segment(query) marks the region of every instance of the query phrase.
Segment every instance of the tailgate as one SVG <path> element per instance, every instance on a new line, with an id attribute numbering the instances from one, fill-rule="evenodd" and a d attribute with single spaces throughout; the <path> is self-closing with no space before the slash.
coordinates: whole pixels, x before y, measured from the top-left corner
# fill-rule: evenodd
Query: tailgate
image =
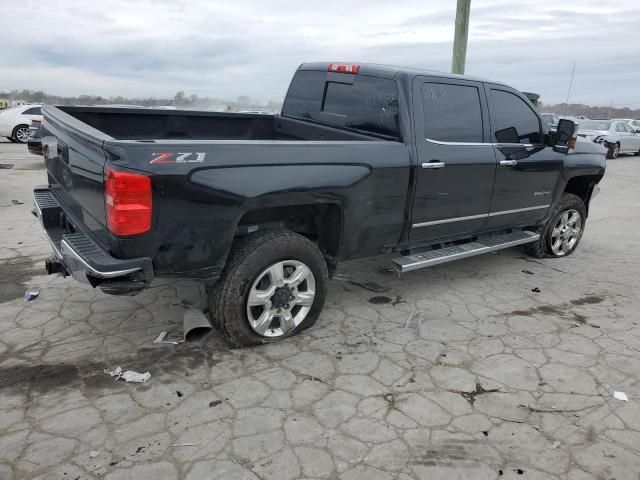
<path id="1" fill-rule="evenodd" d="M 79 223 L 104 244 L 108 244 L 108 236 L 106 226 L 104 198 L 104 180 L 103 169 L 106 162 L 106 156 L 102 148 L 104 141 L 112 138 L 56 108 L 46 105 L 43 109 L 44 116 L 42 146 L 50 188 L 66 212 L 74 222 Z"/>

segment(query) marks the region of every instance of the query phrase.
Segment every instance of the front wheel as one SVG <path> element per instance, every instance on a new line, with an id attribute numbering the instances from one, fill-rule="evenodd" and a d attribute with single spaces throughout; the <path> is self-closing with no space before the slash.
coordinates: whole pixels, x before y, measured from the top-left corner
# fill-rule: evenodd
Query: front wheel
<path id="1" fill-rule="evenodd" d="M 620 151 L 620 146 L 619 142 L 614 144 L 609 144 L 607 152 L 606 158 L 610 159 L 614 159 L 618 158 Z"/>
<path id="2" fill-rule="evenodd" d="M 540 228 L 540 240 L 523 246 L 528 254 L 537 258 L 554 257 L 562 257 L 567 256 L 574 252 L 580 241 L 583 233 L 586 220 L 586 208 L 581 198 L 573 194 L 564 193 L 549 220 Z"/>
<path id="3" fill-rule="evenodd" d="M 328 276 L 325 260 L 315 244 L 301 235 L 288 231 L 269 231 L 242 238 L 238 241 L 229 257 L 221 279 L 208 291 L 211 319 L 213 324 L 233 346 L 245 346 L 269 343 L 294 335 L 314 324 L 323 308 L 327 290 Z"/>

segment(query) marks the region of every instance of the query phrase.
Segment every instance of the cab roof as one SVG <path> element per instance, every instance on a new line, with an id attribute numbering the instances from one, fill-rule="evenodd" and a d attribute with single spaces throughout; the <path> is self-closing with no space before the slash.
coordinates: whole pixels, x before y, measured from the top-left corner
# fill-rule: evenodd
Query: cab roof
<path id="1" fill-rule="evenodd" d="M 345 62 L 313 62 L 311 63 L 305 63 L 300 66 L 298 70 L 328 71 L 330 65 L 334 64 L 356 65 L 359 67 L 358 74 L 388 78 L 394 78 L 400 74 L 411 76 L 428 76 L 463 80 L 504 85 L 502 82 L 497 82 L 492 80 L 469 76 L 456 74 L 433 70 L 410 67 L 395 66 L 371 63 Z"/>

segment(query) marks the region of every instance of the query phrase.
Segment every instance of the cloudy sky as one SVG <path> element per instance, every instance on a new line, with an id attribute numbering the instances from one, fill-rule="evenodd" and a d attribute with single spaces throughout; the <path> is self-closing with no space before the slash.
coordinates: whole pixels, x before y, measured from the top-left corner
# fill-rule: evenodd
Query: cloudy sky
<path id="1" fill-rule="evenodd" d="M 19 88 L 40 89 L 52 94 L 74 95 L 83 94 L 172 97 L 178 89 L 203 96 L 232 98 L 245 94 L 260 100 L 281 99 L 295 67 L 306 61 L 354 61 L 406 65 L 448 71 L 450 66 L 456 0 L 350 0 L 311 2 L 296 0 L 232 0 L 104 0 L 91 2 L 68 0 L 21 0 L 2 12 L 0 34 L 0 90 Z M 640 0 L 472 0 L 466 73 L 509 83 L 520 90 L 540 92 L 545 103 L 562 102 L 566 98 L 573 61 L 577 63 L 571 98 L 574 102 L 627 105 L 640 108 Z"/>

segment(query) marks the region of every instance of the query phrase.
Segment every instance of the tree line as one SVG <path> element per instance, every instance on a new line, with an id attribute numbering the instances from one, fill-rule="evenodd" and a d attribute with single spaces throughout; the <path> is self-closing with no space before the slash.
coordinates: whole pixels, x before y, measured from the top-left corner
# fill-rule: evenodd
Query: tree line
<path id="1" fill-rule="evenodd" d="M 210 110 L 224 111 L 255 110 L 279 111 L 282 105 L 282 101 L 272 100 L 264 103 L 246 96 L 240 96 L 233 100 L 229 100 L 199 96 L 194 94 L 188 95 L 183 91 L 178 91 L 173 97 L 161 98 L 152 97 L 140 98 L 133 98 L 121 96 L 112 96 L 108 97 L 91 95 L 67 96 L 52 95 L 39 90 L 24 90 L 0 91 L 0 97 L 12 101 L 19 101 L 27 103 L 43 103 L 57 105 L 136 105 L 149 107 L 170 106 L 185 108 L 198 108 Z M 565 115 L 574 116 L 583 115 L 589 118 L 640 118 L 640 109 L 634 109 L 623 107 L 596 106 L 576 103 L 544 104 L 540 102 L 537 108 L 542 112 L 554 113 L 561 116 Z"/>
<path id="2" fill-rule="evenodd" d="M 107 97 L 94 95 L 63 96 L 49 94 L 39 90 L 21 89 L 23 90 L 0 91 L 0 99 L 5 99 L 11 102 L 38 103 L 57 105 L 132 105 L 149 107 L 170 106 L 182 108 L 197 108 L 222 111 L 227 110 L 231 111 L 246 110 L 261 110 L 276 111 L 281 108 L 282 102 L 275 100 L 264 102 L 253 99 L 248 96 L 240 96 L 233 100 L 229 100 L 199 96 L 194 94 L 186 95 L 184 91 L 179 91 L 172 97 L 163 98 L 151 97 L 140 98 L 136 97 L 112 96 Z"/>

